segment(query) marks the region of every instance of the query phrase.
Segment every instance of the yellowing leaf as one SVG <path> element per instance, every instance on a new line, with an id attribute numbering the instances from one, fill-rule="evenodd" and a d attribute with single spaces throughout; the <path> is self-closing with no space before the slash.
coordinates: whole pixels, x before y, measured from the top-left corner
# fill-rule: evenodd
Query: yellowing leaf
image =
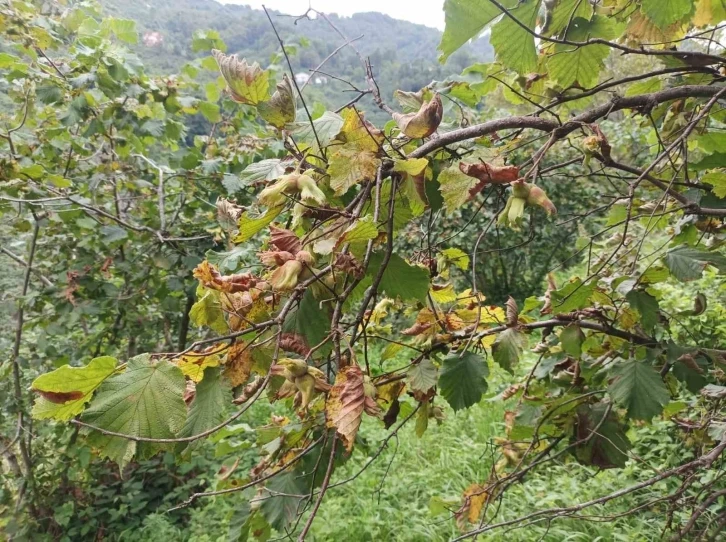
<path id="1" fill-rule="evenodd" d="M 692 4 L 692 0 L 641 0 L 641 11 L 660 28 L 665 28 L 679 21 L 691 12 Z"/>
<path id="2" fill-rule="evenodd" d="M 726 198 L 726 173 L 722 170 L 719 170 L 710 172 L 703 176 L 702 181 L 712 186 L 713 186 L 713 193 L 719 198 Z"/>
<path id="3" fill-rule="evenodd" d="M 393 170 L 401 174 L 403 179 L 401 186 L 402 191 L 408 200 L 411 211 L 414 216 L 418 216 L 423 213 L 428 204 L 428 200 L 425 192 L 426 172 L 428 161 L 424 158 L 413 159 L 395 160 Z"/>
<path id="4" fill-rule="evenodd" d="M 65 365 L 49 373 L 44 374 L 35 379 L 31 386 L 32 390 L 37 392 L 41 395 L 36 399 L 32 413 L 34 418 L 39 419 L 51 418 L 57 420 L 66 421 L 83 411 L 85 404 L 89 401 L 96 388 L 107 378 L 113 374 L 118 361 L 113 357 L 105 356 L 92 359 L 87 366 L 75 368 Z"/>
<path id="5" fill-rule="evenodd" d="M 442 253 L 446 259 L 448 261 L 455 266 L 464 271 L 468 269 L 470 263 L 470 259 L 469 255 L 462 250 L 458 248 L 453 247 L 446 249 L 442 250 Z"/>
<path id="6" fill-rule="evenodd" d="M 446 211 L 450 213 L 462 206 L 470 199 L 470 192 L 480 181 L 476 178 L 468 176 L 461 171 L 457 165 L 453 165 L 439 172 L 438 180 L 440 187 L 440 191 L 443 198 Z"/>
<path id="7" fill-rule="evenodd" d="M 343 195 L 353 186 L 362 180 L 375 178 L 376 172 L 380 162 L 373 151 L 358 148 L 358 147 L 346 145 L 333 154 L 330 158 L 328 169 L 328 173 L 330 176 L 330 186 L 334 191 L 336 195 Z"/>
<path id="8" fill-rule="evenodd" d="M 401 131 L 409 138 L 424 138 L 433 134 L 437 129 L 442 120 L 443 112 L 443 107 L 440 96 L 436 93 L 430 102 L 422 104 L 418 112 L 414 113 L 402 114 L 394 112 L 392 116 Z"/>
<path id="9" fill-rule="evenodd" d="M 432 298 L 436 303 L 443 304 L 450 303 L 456 301 L 457 295 L 454 289 L 453 285 L 449 284 L 442 288 L 431 288 L 429 292 Z"/>
<path id="10" fill-rule="evenodd" d="M 252 350 L 248 343 L 239 341 L 233 344 L 229 347 L 224 364 L 224 376 L 231 384 L 233 388 L 245 383 L 249 379 L 254 363 L 252 356 Z"/>
<path id="11" fill-rule="evenodd" d="M 189 314 L 190 320 L 195 326 L 200 327 L 206 326 L 221 334 L 229 333 L 229 328 L 224 317 L 224 314 L 221 308 L 220 296 L 220 292 L 206 288 L 199 284 L 196 291 L 197 301 L 192 307 Z"/>
<path id="12" fill-rule="evenodd" d="M 270 207 L 264 214 L 257 217 L 251 217 L 248 212 L 243 213 L 240 218 L 238 224 L 239 232 L 232 241 L 236 244 L 244 243 L 250 239 L 257 233 L 269 225 L 282 211 L 283 205 L 274 207 Z"/>
<path id="13" fill-rule="evenodd" d="M 694 26 L 698 27 L 717 24 L 726 19 L 726 0 L 700 0 L 697 5 L 695 14 L 692 22 Z"/>
<path id="14" fill-rule="evenodd" d="M 185 376 L 196 382 L 201 381 L 204 373 L 204 369 L 208 367 L 215 367 L 219 365 L 220 361 L 219 355 L 215 353 L 210 354 L 200 353 L 189 353 L 173 360 L 182 371 Z"/>
<path id="15" fill-rule="evenodd" d="M 212 53 L 227 84 L 233 99 L 244 104 L 257 105 L 268 100 L 269 96 L 269 87 L 268 72 L 261 69 L 258 63 L 248 64 L 246 59 L 239 60 L 236 55 L 227 55 L 216 49 Z"/>
<path id="16" fill-rule="evenodd" d="M 342 113 L 344 123 L 338 135 L 338 139 L 344 142 L 348 148 L 357 149 L 361 151 L 369 151 L 377 154 L 384 139 L 382 132 L 366 121 L 364 119 L 362 114 L 353 108 L 348 107 Z"/>

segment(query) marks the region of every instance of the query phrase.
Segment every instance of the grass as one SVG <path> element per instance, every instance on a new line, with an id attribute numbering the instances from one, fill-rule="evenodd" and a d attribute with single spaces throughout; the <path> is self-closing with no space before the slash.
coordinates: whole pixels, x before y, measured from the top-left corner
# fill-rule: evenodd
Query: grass
<path id="1" fill-rule="evenodd" d="M 420 440 L 413 433 L 413 426 L 400 431 L 400 443 L 397 449 L 395 438 L 387 450 L 351 484 L 329 490 L 312 530 L 314 540 L 389 541 L 449 540 L 461 534 L 450 514 L 434 516 L 429 507 L 430 499 L 437 498 L 457 502 L 469 484 L 486 481 L 491 466 L 490 441 L 503 433 L 504 404 L 484 402 L 466 411 L 455 414 L 448 409 L 446 422 L 439 426 L 432 424 Z M 515 487 L 504 499 L 498 522 L 546 508 L 570 505 L 596 498 L 654 473 L 632 465 L 621 471 L 596 471 L 573 462 L 550 466 L 542 473 L 528 478 L 524 484 Z M 639 516 L 604 522 L 591 522 L 574 519 L 561 519 L 550 525 L 537 524 L 506 533 L 507 542 L 542 540 L 562 541 L 623 540 L 659 540 L 663 515 L 647 510 Z M 346 478 L 356 472 L 367 462 L 368 456 L 359 454 L 336 472 L 333 480 Z M 637 502 L 628 499 L 611 507 L 599 507 L 595 513 L 610 514 L 624 511 Z M 382 440 L 386 432 L 379 426 L 369 423 L 362 429 L 373 440 Z M 503 531 L 495 531 L 492 535 L 480 537 L 479 540 L 503 540 Z"/>

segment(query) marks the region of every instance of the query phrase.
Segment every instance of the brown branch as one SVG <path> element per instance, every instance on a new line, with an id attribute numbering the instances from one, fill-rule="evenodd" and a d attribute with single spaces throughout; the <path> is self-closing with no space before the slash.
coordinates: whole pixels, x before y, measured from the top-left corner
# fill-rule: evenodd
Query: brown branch
<path id="1" fill-rule="evenodd" d="M 328 488 L 333 469 L 337 442 L 337 432 L 334 432 L 333 435 L 330 455 L 325 475 L 317 498 L 310 515 L 298 538 L 298 542 L 304 542 L 305 538 L 311 527 L 326 492 Z"/>

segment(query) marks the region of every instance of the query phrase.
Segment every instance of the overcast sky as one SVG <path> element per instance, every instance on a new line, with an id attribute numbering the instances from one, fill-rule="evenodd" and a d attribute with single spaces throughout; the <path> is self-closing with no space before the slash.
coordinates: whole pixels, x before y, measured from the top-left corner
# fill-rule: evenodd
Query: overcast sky
<path id="1" fill-rule="evenodd" d="M 217 0 L 223 3 L 229 3 L 249 5 L 254 8 L 261 8 L 263 4 L 267 7 L 283 13 L 298 15 L 304 13 L 310 5 L 317 10 L 328 13 L 336 13 L 342 16 L 349 16 L 358 12 L 369 12 L 374 11 L 383 13 L 396 18 L 444 30 L 443 0 L 364 0 L 360 2 L 349 0 Z"/>

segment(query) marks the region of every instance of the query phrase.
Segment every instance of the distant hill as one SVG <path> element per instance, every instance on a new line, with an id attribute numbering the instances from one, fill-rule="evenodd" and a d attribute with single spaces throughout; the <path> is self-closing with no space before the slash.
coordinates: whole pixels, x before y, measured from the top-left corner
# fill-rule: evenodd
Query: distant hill
<path id="1" fill-rule="evenodd" d="M 135 20 L 142 35 L 148 38 L 137 47 L 137 51 L 151 71 L 159 73 L 177 72 L 183 63 L 202 53 L 192 53 L 190 44 L 194 30 L 213 29 L 218 31 L 228 46 L 228 52 L 236 53 L 265 65 L 274 54 L 279 53 L 279 46 L 264 12 L 241 5 L 224 5 L 212 0 L 100 0 L 106 14 Z M 364 55 L 370 57 L 384 98 L 390 98 L 394 89 L 417 90 L 431 81 L 443 79 L 447 76 L 460 73 L 463 68 L 474 62 L 487 62 L 493 58 L 493 50 L 485 37 L 454 53 L 445 66 L 438 63 L 436 50 L 441 34 L 438 30 L 372 12 L 347 17 L 329 16 L 335 25 L 351 39 L 364 35 L 354 43 Z M 271 11 L 275 24 L 285 41 L 291 43 L 305 43 L 293 58 L 296 72 L 307 72 L 344 42 L 324 20 L 300 20 Z M 325 65 L 324 71 L 351 81 L 360 86 L 365 86 L 362 66 L 352 50 L 346 47 Z M 344 86 L 335 82 L 330 88 L 316 90 L 312 97 L 340 103 L 349 98 L 339 92 Z"/>

